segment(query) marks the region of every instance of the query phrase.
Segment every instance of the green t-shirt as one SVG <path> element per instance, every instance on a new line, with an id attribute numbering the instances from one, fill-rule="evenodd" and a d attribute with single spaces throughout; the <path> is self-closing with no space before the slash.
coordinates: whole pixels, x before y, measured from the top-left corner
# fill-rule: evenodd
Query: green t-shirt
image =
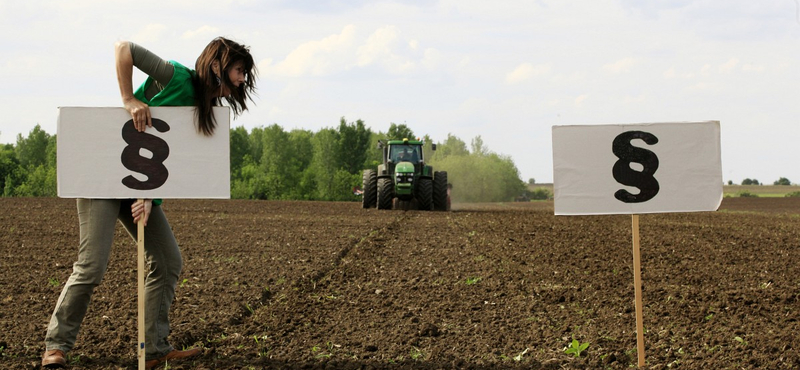
<path id="1" fill-rule="evenodd" d="M 196 106 L 195 90 L 192 81 L 195 71 L 188 68 L 175 61 L 169 61 L 174 67 L 173 75 L 168 84 L 159 92 L 149 99 L 145 96 L 145 92 L 155 81 L 152 77 L 148 77 L 145 81 L 134 93 L 135 97 L 150 106 Z"/>

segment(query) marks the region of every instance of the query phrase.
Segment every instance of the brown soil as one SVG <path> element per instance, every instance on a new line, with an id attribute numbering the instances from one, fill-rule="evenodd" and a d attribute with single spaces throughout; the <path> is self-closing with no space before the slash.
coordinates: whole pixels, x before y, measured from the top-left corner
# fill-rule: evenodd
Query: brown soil
<path id="1" fill-rule="evenodd" d="M 172 343 L 178 347 L 202 346 L 204 355 L 192 361 L 170 363 L 168 369 L 604 369 L 626 369 L 637 364 L 630 216 L 554 217 L 551 202 L 454 206 L 454 212 L 386 211 L 360 209 L 360 203 L 170 200 L 164 206 L 183 252 L 185 265 L 172 314 Z M 800 276 L 800 199 L 726 198 L 720 212 L 652 215 L 640 216 L 646 357 L 648 369 L 788 369 L 800 366 L 798 347 Z M 74 200 L 1 198 L 0 210 L 0 368 L 37 369 L 49 316 L 77 255 L 78 225 Z M 113 253 L 104 282 L 96 290 L 75 349 L 68 354 L 72 369 L 136 369 L 136 260 L 133 240 L 118 226 Z M 573 338 L 590 346 L 578 357 L 564 353 Z"/>

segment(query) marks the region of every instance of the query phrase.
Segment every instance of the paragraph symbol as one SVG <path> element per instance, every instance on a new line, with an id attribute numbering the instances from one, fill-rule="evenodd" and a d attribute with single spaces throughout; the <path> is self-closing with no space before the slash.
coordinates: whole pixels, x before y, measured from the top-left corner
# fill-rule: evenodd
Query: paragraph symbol
<path id="1" fill-rule="evenodd" d="M 659 160 L 655 153 L 646 149 L 633 146 L 630 142 L 635 139 L 640 139 L 650 146 L 658 143 L 658 138 L 650 133 L 639 131 L 628 131 L 617 136 L 614 140 L 612 146 L 612 151 L 620 159 L 614 164 L 612 172 L 615 180 L 624 185 L 639 188 L 639 194 L 633 194 L 623 189 L 616 191 L 614 195 L 616 199 L 626 203 L 638 203 L 645 202 L 656 196 L 660 189 L 658 182 L 653 175 L 659 167 Z M 634 170 L 630 163 L 638 163 L 643 167 L 641 171 Z"/>
<path id="2" fill-rule="evenodd" d="M 136 131 L 132 118 L 124 124 L 122 130 L 122 137 L 128 145 L 123 150 L 121 156 L 121 162 L 127 169 L 141 174 L 147 177 L 147 181 L 140 181 L 130 174 L 122 179 L 122 183 L 129 188 L 137 190 L 150 190 L 158 188 L 166 182 L 169 172 L 163 163 L 169 155 L 169 147 L 166 141 L 156 136 L 143 132 Z M 155 129 L 160 132 L 167 132 L 170 128 L 168 124 L 162 120 L 153 118 L 152 123 Z M 139 153 L 142 148 L 153 154 L 150 158 L 144 157 Z"/>

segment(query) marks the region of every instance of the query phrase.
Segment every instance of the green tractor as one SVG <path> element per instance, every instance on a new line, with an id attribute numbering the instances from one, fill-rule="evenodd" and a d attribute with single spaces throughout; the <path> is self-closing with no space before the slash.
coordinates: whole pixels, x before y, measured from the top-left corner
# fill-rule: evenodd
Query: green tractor
<path id="1" fill-rule="evenodd" d="M 395 208 L 446 211 L 450 209 L 450 197 L 446 171 L 434 172 L 432 166 L 425 164 L 422 149 L 424 142 L 417 140 L 410 140 L 406 138 L 402 140 L 391 140 L 385 143 L 379 140 L 378 148 L 382 150 L 383 163 L 379 165 L 377 171 L 372 169 L 364 170 L 362 187 L 363 191 L 362 206 L 366 208 L 390 209 Z M 432 149 L 436 151 L 436 145 L 432 144 Z"/>

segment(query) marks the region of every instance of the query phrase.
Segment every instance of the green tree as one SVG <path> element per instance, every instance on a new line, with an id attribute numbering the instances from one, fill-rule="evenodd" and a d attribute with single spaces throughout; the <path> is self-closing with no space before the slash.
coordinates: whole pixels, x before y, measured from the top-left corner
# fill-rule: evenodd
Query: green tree
<path id="1" fill-rule="evenodd" d="M 263 148 L 264 146 L 263 139 L 265 128 L 261 127 L 256 127 L 251 130 L 248 140 L 250 151 L 250 156 L 254 159 L 255 163 L 259 163 L 263 155 Z"/>
<path id="2" fill-rule="evenodd" d="M 308 134 L 298 133 L 292 136 L 276 124 L 263 128 L 254 128 L 247 139 L 247 146 L 241 140 L 244 133 L 242 128 L 233 134 L 238 146 L 234 150 L 242 157 L 239 172 L 233 175 L 231 187 L 232 196 L 236 198 L 261 199 L 300 199 L 298 186 L 310 160 L 308 154 L 304 155 L 294 146 L 302 144 L 302 136 L 307 138 Z M 240 155 L 247 151 L 249 145 L 249 154 Z"/>
<path id="3" fill-rule="evenodd" d="M 489 152 L 485 145 L 480 135 L 479 135 L 472 139 L 471 145 L 472 153 L 475 154 L 481 155 L 485 155 Z"/>
<path id="4" fill-rule="evenodd" d="M 443 160 L 450 156 L 465 156 L 469 155 L 469 151 L 465 142 L 460 139 L 452 134 L 449 134 L 444 142 L 437 144 L 437 149 L 434 153 L 432 160 Z"/>
<path id="5" fill-rule="evenodd" d="M 5 175 L 3 181 L 3 196 L 55 196 L 57 192 L 57 183 L 56 162 L 57 158 L 56 137 L 49 135 L 37 124 L 24 139 L 20 133 L 17 137 L 17 143 L 14 149 L 18 165 L 10 171 L 4 169 Z M 6 164 L 13 163 L 13 161 L 6 161 Z"/>
<path id="6" fill-rule="evenodd" d="M 423 158 L 428 164 L 433 157 L 434 153 L 433 146 L 433 142 L 430 137 L 430 136 L 426 134 L 426 135 L 423 136 L 422 140 L 424 144 L 422 148 L 423 152 Z"/>
<path id="7" fill-rule="evenodd" d="M 339 169 L 337 163 L 337 154 L 338 150 L 337 139 L 337 133 L 334 129 L 328 128 L 323 128 L 313 136 L 312 142 L 314 149 L 314 153 L 311 166 L 315 179 L 316 186 L 315 199 L 328 200 L 335 198 L 335 194 L 334 177 Z"/>
<path id="8" fill-rule="evenodd" d="M 787 185 L 785 186 L 791 185 L 791 183 L 789 179 L 784 177 L 780 177 L 779 180 L 775 181 L 774 184 L 775 185 Z"/>
<path id="9" fill-rule="evenodd" d="M 335 168 L 345 170 L 351 174 L 360 174 L 362 170 L 369 151 L 371 132 L 364 124 L 363 120 L 358 120 L 354 123 L 347 123 L 344 117 L 341 117 L 337 135 L 337 155 L 338 163 Z"/>
<path id="10" fill-rule="evenodd" d="M 239 178 L 241 169 L 244 163 L 245 157 L 249 155 L 252 157 L 249 140 L 248 139 L 248 132 L 244 127 L 240 126 L 230 130 L 230 164 L 231 180 Z"/>
<path id="11" fill-rule="evenodd" d="M 381 132 L 375 133 L 374 131 L 370 136 L 369 144 L 367 148 L 367 154 L 364 165 L 363 164 L 363 169 L 377 169 L 377 166 L 382 163 L 383 159 L 382 157 L 383 155 L 382 151 L 377 145 L 379 140 L 386 140 L 386 134 Z"/>
<path id="12" fill-rule="evenodd" d="M 32 197 L 53 197 L 57 195 L 56 168 L 44 165 L 40 165 L 35 167 L 30 167 L 25 170 L 24 181 L 13 190 L 13 196 Z"/>
<path id="13" fill-rule="evenodd" d="M 399 124 L 391 123 L 389 129 L 387 133 L 387 140 L 401 140 L 405 138 L 412 140 L 416 138 L 412 130 L 405 124 Z"/>
<path id="14" fill-rule="evenodd" d="M 530 192 L 530 199 L 537 200 L 546 200 L 552 198 L 552 194 L 547 189 L 543 188 L 537 188 Z"/>
<path id="15" fill-rule="evenodd" d="M 294 199 L 311 200 L 316 186 L 316 182 L 311 165 L 313 161 L 314 154 L 313 135 L 312 131 L 295 129 L 288 133 L 291 152 L 291 156 L 288 160 L 287 164 L 290 168 L 288 172 L 293 173 L 292 180 L 294 185 L 288 190 L 290 199 Z"/>
<path id="16" fill-rule="evenodd" d="M 266 178 L 253 158 L 248 153 L 244 158 L 237 178 L 231 181 L 231 197 L 238 199 L 266 199 L 267 195 L 267 189 Z"/>
<path id="17" fill-rule="evenodd" d="M 289 191 L 297 182 L 298 174 L 293 171 L 291 167 L 292 156 L 294 155 L 288 133 L 284 131 L 282 127 L 276 124 L 264 128 L 261 140 L 262 148 L 262 154 L 259 166 L 266 178 L 265 199 L 290 199 L 288 195 Z"/>
<path id="18" fill-rule="evenodd" d="M 37 124 L 31 131 L 26 138 L 23 138 L 21 134 L 17 134 L 16 153 L 20 166 L 25 167 L 35 167 L 46 163 L 47 159 L 47 149 L 51 136 L 47 133 Z"/>
<path id="19" fill-rule="evenodd" d="M 19 162 L 16 156 L 14 146 L 11 144 L 0 145 L 0 194 L 3 194 L 5 189 L 6 179 L 11 176 L 15 169 L 19 167 Z"/>

